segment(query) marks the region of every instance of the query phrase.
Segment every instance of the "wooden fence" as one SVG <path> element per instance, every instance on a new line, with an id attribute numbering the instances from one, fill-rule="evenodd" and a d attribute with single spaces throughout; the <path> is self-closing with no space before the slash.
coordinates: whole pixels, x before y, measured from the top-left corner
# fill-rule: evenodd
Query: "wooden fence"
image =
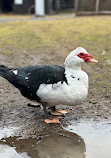
<path id="1" fill-rule="evenodd" d="M 75 10 L 75 14 L 78 15 L 110 15 L 111 13 L 111 0 L 75 0 L 74 2 Z"/>

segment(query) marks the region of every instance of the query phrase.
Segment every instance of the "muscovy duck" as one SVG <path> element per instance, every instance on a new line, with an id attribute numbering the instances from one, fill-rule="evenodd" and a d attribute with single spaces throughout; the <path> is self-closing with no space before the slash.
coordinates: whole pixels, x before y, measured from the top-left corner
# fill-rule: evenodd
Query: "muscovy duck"
<path id="1" fill-rule="evenodd" d="M 65 67 L 57 65 L 47 65 L 29 66 L 14 68 L 9 68 L 3 65 L 0 66 L 0 76 L 1 76 L 6 79 L 14 86 L 19 89 L 22 95 L 27 98 L 38 102 L 42 104 L 46 115 L 47 112 L 46 107 L 52 107 L 53 110 L 55 110 L 55 106 L 60 104 L 73 106 L 79 104 L 80 104 L 86 99 L 88 92 L 88 76 L 85 72 L 81 70 L 81 64 L 87 62 L 85 63 L 89 62 L 98 63 L 98 61 L 94 59 L 93 59 L 92 55 L 89 55 L 87 51 L 83 48 L 82 47 L 78 47 L 69 54 L 66 58 L 64 63 Z M 59 118 L 57 119 L 58 118 L 51 120 L 45 119 L 46 124 L 47 123 L 59 123 Z M 60 110 L 56 113 L 60 113 L 63 114 L 68 112 L 66 111 Z"/>

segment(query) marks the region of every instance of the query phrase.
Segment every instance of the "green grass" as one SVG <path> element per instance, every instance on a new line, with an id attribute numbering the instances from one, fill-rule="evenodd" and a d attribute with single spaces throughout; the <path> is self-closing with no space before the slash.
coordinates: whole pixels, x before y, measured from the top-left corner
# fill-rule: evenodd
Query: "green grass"
<path id="1" fill-rule="evenodd" d="M 110 17 L 76 17 L 78 18 L 61 20 L 49 21 L 20 21 L 14 22 L 0 23 L 0 46 L 1 48 L 5 47 L 12 48 L 12 47 L 21 49 L 28 49 L 30 48 L 31 50 L 44 46 L 53 46 L 61 43 L 61 44 L 65 45 L 71 49 L 80 45 L 91 51 L 95 50 L 100 52 L 106 49 L 111 49 L 110 40 L 111 42 L 111 28 L 110 30 L 111 22 Z"/>
<path id="2" fill-rule="evenodd" d="M 110 93 L 111 93 L 111 86 L 110 88 L 111 82 L 111 68 L 111 64 L 107 62 L 110 60 L 111 62 L 111 16 L 96 16 L 92 17 L 75 17 L 77 18 L 49 21 L 16 21 L 10 22 L 0 23 L 0 49 L 2 53 L 2 54 L 9 55 L 17 55 L 19 49 L 19 55 L 23 53 L 25 50 L 27 55 L 31 53 L 39 53 L 38 49 L 39 50 L 40 49 L 43 51 L 39 51 L 45 54 L 45 48 L 48 48 L 49 52 L 49 53 L 47 51 L 47 54 L 52 54 L 53 56 L 59 56 L 64 58 L 71 50 L 79 46 L 83 47 L 91 53 L 94 57 L 100 61 L 100 64 L 90 64 L 88 69 L 85 65 L 84 67 L 88 72 L 90 76 L 91 86 L 93 89 L 93 84 L 97 86 L 98 91 L 95 92 L 98 93 L 106 95 Z M 104 50 L 106 53 L 105 55 L 101 55 L 101 54 Z M 56 57 L 54 58 L 56 61 Z"/>

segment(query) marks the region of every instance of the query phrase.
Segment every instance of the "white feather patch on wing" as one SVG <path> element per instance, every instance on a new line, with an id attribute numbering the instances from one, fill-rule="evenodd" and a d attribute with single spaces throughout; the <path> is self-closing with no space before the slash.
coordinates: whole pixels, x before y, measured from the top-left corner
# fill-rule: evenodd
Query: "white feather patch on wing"
<path id="1" fill-rule="evenodd" d="M 26 80 L 28 80 L 28 77 L 25 77 Z"/>
<path id="2" fill-rule="evenodd" d="M 12 71 L 16 76 L 18 73 L 18 71 L 16 70 L 12 70 Z"/>

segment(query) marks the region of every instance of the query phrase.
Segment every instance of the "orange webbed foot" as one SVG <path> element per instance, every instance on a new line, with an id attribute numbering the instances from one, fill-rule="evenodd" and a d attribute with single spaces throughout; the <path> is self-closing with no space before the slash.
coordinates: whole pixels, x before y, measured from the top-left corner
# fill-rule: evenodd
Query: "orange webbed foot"
<path id="1" fill-rule="evenodd" d="M 70 112 L 66 110 L 58 110 L 56 111 L 51 112 L 52 115 L 59 115 L 62 116 L 60 115 L 64 116 L 66 116 L 64 115 Z"/>
<path id="2" fill-rule="evenodd" d="M 58 118 L 53 118 L 52 120 L 48 119 L 45 119 L 44 122 L 49 124 L 52 123 L 56 123 L 60 124 L 60 121 L 58 121 L 62 118 L 60 117 L 56 117 Z"/>

